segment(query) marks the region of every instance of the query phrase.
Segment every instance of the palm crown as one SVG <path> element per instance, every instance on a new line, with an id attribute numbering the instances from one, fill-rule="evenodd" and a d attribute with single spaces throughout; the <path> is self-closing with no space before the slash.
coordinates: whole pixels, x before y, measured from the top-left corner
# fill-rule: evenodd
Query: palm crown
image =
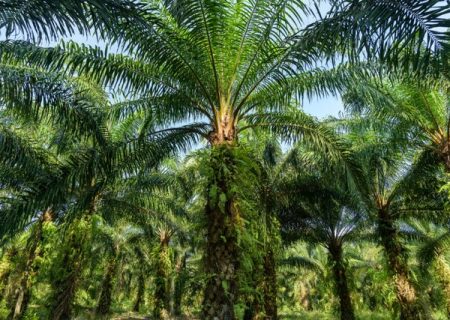
<path id="1" fill-rule="evenodd" d="M 225 1 L 211 1 L 207 2 L 190 1 L 181 3 L 171 2 L 149 5 L 143 16 L 147 23 L 118 22 L 123 31 L 122 37 L 113 39 L 125 52 L 109 54 L 107 50 L 70 43 L 53 48 L 44 49 L 17 41 L 2 42 L 2 49 L 6 56 L 25 59 L 32 65 L 61 69 L 73 74 L 83 74 L 119 93 L 126 93 L 126 100 L 117 106 L 118 112 L 125 113 L 141 111 L 151 120 L 173 130 L 169 125 L 187 121 L 191 123 L 173 131 L 204 137 L 213 144 L 234 141 L 240 131 L 259 125 L 269 127 L 278 133 L 288 136 L 299 134 L 324 138 L 312 119 L 286 107 L 291 103 L 299 100 L 303 95 L 322 94 L 348 85 L 353 76 L 362 72 L 360 68 L 345 65 L 332 69 L 321 68 L 319 62 L 322 55 L 319 46 L 301 29 L 302 17 L 308 12 L 302 1 L 248 1 L 236 3 Z M 239 122 L 247 124 L 238 127 Z"/>

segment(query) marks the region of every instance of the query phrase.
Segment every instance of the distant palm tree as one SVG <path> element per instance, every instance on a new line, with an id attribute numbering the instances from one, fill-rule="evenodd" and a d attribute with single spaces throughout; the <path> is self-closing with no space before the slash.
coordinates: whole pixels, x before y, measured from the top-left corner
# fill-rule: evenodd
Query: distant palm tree
<path id="1" fill-rule="evenodd" d="M 400 78 L 393 81 L 379 81 L 373 80 L 357 86 L 346 92 L 344 99 L 347 111 L 351 114 L 362 117 L 374 123 L 381 123 L 392 132 L 396 134 L 398 142 L 404 141 L 409 145 L 419 149 L 424 153 L 423 158 L 428 158 L 428 166 L 442 164 L 447 172 L 450 172 L 450 113 L 447 107 L 449 102 L 448 96 L 449 80 L 441 78 L 438 82 L 429 80 L 422 83 L 409 79 Z"/>
<path id="2" fill-rule="evenodd" d="M 99 298 L 95 313 L 99 317 L 103 318 L 109 316 L 112 303 L 113 283 L 115 277 L 117 273 L 120 262 L 127 256 L 133 256 L 135 253 L 135 247 L 139 246 L 139 240 L 143 239 L 144 233 L 142 229 L 129 224 L 120 224 L 116 226 L 110 226 L 105 224 L 104 222 L 97 218 L 93 223 L 94 224 L 93 241 L 97 242 L 99 247 L 103 247 L 103 253 L 106 257 L 107 262 L 101 286 Z"/>
<path id="3" fill-rule="evenodd" d="M 444 293 L 447 313 L 447 316 L 450 316 L 450 266 L 449 262 L 446 258 L 450 242 L 450 233 L 448 230 L 448 225 L 443 225 L 437 222 L 415 219 L 406 219 L 406 226 L 401 233 L 405 238 L 417 245 L 417 256 L 421 268 L 423 272 L 428 273 L 433 270 L 436 279 L 441 286 Z"/>
<path id="4" fill-rule="evenodd" d="M 356 239 L 362 230 L 363 224 L 362 216 L 350 208 L 357 208 L 357 204 L 342 190 L 332 187 L 333 181 L 326 182 L 316 178 L 299 177 L 298 180 L 287 184 L 286 189 L 292 194 L 299 194 L 296 198 L 290 197 L 286 208 L 280 208 L 280 219 L 283 237 L 289 241 L 302 240 L 313 245 L 322 245 L 328 250 L 330 267 L 332 271 L 335 285 L 335 291 L 339 299 L 340 319 L 355 320 L 355 315 L 353 305 L 351 300 L 343 248 L 345 242 Z"/>

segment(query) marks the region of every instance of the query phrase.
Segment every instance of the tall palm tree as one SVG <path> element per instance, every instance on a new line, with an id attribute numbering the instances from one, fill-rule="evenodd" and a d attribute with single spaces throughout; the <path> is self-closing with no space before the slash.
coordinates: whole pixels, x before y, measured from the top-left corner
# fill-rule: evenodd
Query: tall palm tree
<path id="1" fill-rule="evenodd" d="M 75 220 L 74 226 L 69 228 L 67 242 L 59 260 L 67 270 L 55 284 L 56 288 L 52 318 L 70 317 L 71 303 L 75 293 L 77 281 L 83 268 L 86 237 L 84 217 L 89 216 L 98 211 L 112 215 L 107 211 L 109 196 L 114 190 L 118 194 L 116 183 L 125 174 L 132 175 L 137 169 L 136 163 L 144 163 L 150 168 L 164 158 L 173 148 L 164 149 L 164 143 L 155 144 L 151 139 L 136 139 L 141 122 L 137 116 L 119 124 L 104 111 L 113 108 L 101 88 L 81 78 L 66 78 L 57 73 L 47 72 L 40 69 L 32 69 L 17 62 L 9 70 L 17 76 L 2 88 L 3 97 L 11 97 L 4 100 L 5 112 L 12 114 L 1 128 L 2 142 L 0 150 L 2 154 L 2 170 L 18 172 L 2 182 L 13 190 L 2 201 L 0 236 L 13 234 L 24 227 L 42 212 L 43 208 L 51 208 L 57 215 L 59 222 Z M 45 138 L 36 141 L 43 143 L 30 142 L 18 135 L 17 122 L 15 126 L 7 124 L 15 119 L 23 119 L 37 128 L 47 127 Z M 29 288 L 25 287 L 21 289 L 24 294 L 17 297 L 15 317 L 22 316 L 29 300 L 25 298 Z M 81 255 L 78 260 L 74 260 L 73 252 L 77 252 Z M 30 266 L 34 258 L 33 249 L 30 254 Z M 24 84 L 22 80 L 27 79 L 32 85 Z M 145 156 L 152 152 L 155 158 Z M 25 273 L 22 283 L 27 284 Z M 18 178 L 24 180 L 20 186 Z"/>
<path id="2" fill-rule="evenodd" d="M 205 271 L 208 275 L 204 297 L 203 318 L 234 318 L 234 306 L 238 292 L 237 269 L 239 222 L 244 213 L 239 210 L 239 194 L 232 184 L 241 173 L 236 171 L 238 135 L 246 129 L 262 126 L 288 138 L 301 137 L 313 142 L 323 150 L 334 151 L 334 155 L 341 156 L 338 151 L 340 144 L 329 131 L 304 114 L 287 107 L 294 97 L 333 91 L 345 85 L 345 81 L 355 74 L 346 65 L 330 71 L 316 66 L 321 54 L 320 45 L 301 32 L 301 15 L 307 11 L 303 1 L 254 1 L 234 2 L 216 0 L 212 1 L 173 1 L 157 2 L 146 13 L 147 24 L 135 24 L 118 20 L 117 25 L 122 31 L 121 36 L 112 39 L 123 50 L 122 54 L 108 54 L 106 50 L 71 43 L 54 48 L 42 49 L 24 43 L 11 41 L 2 43 L 4 56 L 20 57 L 32 65 L 84 75 L 103 85 L 119 89 L 130 98 L 118 107 L 118 113 L 141 112 L 159 128 L 161 134 L 183 137 L 184 141 L 196 141 L 200 138 L 206 139 L 211 147 L 209 179 L 205 212 L 207 228 L 207 242 L 205 256 Z M 148 136 L 144 130 L 140 137 Z"/>
<path id="3" fill-rule="evenodd" d="M 380 243 L 384 249 L 388 269 L 393 277 L 395 290 L 402 319 L 422 319 L 427 317 L 427 310 L 421 302 L 421 298 L 411 278 L 406 248 L 400 239 L 398 222 L 398 218 L 419 212 L 428 212 L 438 209 L 428 195 L 430 190 L 436 190 L 437 181 L 434 171 L 430 171 L 423 157 L 408 161 L 402 153 L 395 149 L 394 145 L 380 137 L 375 136 L 370 131 L 360 137 L 365 144 L 356 144 L 361 161 L 364 165 L 365 184 L 362 188 L 360 194 L 370 215 L 375 220 Z"/>

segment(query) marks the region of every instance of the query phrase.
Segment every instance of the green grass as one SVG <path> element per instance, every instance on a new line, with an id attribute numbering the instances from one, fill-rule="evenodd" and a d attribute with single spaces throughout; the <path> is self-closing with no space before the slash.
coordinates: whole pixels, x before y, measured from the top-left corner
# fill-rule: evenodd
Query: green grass
<path id="1" fill-rule="evenodd" d="M 280 319 L 287 320 L 335 320 L 339 318 L 337 316 L 329 313 L 320 312 L 316 311 L 317 312 L 301 312 L 293 314 L 286 314 L 280 315 Z M 387 314 L 373 313 L 367 312 L 363 312 L 357 315 L 357 319 L 364 320 L 392 320 L 391 316 Z"/>

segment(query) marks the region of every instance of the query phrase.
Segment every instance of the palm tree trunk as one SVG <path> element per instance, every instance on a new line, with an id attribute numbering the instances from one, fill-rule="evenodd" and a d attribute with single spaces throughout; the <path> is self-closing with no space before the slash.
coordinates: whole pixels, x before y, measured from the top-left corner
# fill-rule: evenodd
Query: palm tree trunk
<path id="1" fill-rule="evenodd" d="M 332 269 L 335 283 L 335 287 L 339 298 L 340 306 L 340 320 L 355 320 L 355 316 L 353 307 L 348 286 L 348 282 L 344 263 L 343 258 L 342 246 L 339 244 L 330 244 L 329 249 L 332 265 Z"/>
<path id="2" fill-rule="evenodd" d="M 8 281 L 11 274 L 12 269 L 10 265 L 8 265 L 8 267 L 3 270 L 2 271 L 0 274 L 0 302 L 4 301 L 2 300 L 6 300 L 7 296 L 6 292 Z M 5 254 L 9 255 L 9 251 Z"/>
<path id="3" fill-rule="evenodd" d="M 153 315 L 155 319 L 164 319 L 169 316 L 170 304 L 170 297 L 169 276 L 170 266 L 169 245 L 170 237 L 162 237 L 159 249 L 155 283 L 154 306 Z"/>
<path id="4" fill-rule="evenodd" d="M 265 315 L 267 320 L 277 320 L 277 284 L 276 265 L 274 253 L 272 249 L 269 244 L 266 254 L 264 258 L 264 305 Z"/>
<path id="5" fill-rule="evenodd" d="M 81 263 L 71 260 L 68 252 L 63 260 L 68 267 L 68 269 L 63 277 L 63 278 L 57 280 L 53 285 L 55 289 L 54 295 L 54 304 L 50 314 L 51 314 L 50 319 L 54 320 L 67 319 L 71 319 L 72 307 L 72 302 L 75 296 L 77 286 L 81 271 Z M 74 247 L 77 252 L 78 248 Z"/>
<path id="6" fill-rule="evenodd" d="M 39 221 L 33 233 L 30 238 L 31 246 L 28 253 L 28 257 L 25 265 L 25 269 L 18 288 L 12 308 L 8 317 L 8 319 L 21 319 L 25 313 L 28 307 L 29 301 L 31 297 L 31 275 L 34 262 L 36 257 L 37 251 L 38 246 L 41 240 L 42 228 L 42 223 L 43 222 Z"/>
<path id="7" fill-rule="evenodd" d="M 254 298 L 247 302 L 247 303 L 243 318 L 243 320 L 258 320 L 262 319 L 261 316 L 261 305 L 259 299 L 255 298 Z M 263 319 L 267 319 L 269 318 L 265 318 Z"/>
<path id="8" fill-rule="evenodd" d="M 102 282 L 101 292 L 98 304 L 96 309 L 96 313 L 99 317 L 103 317 L 107 316 L 110 312 L 112 301 L 113 278 L 116 270 L 117 261 L 117 257 L 114 257 L 108 264 L 107 268 L 106 273 Z"/>
<path id="9" fill-rule="evenodd" d="M 239 266 L 238 234 L 237 236 L 239 216 L 233 192 L 230 184 L 234 174 L 234 162 L 233 145 L 221 145 L 213 148 L 211 159 L 211 183 L 207 191 L 207 203 L 205 211 L 207 226 L 207 239 L 204 260 L 204 271 L 208 277 L 204 292 L 202 311 L 202 319 L 236 320 L 234 309 L 238 291 L 237 271 Z"/>
<path id="10" fill-rule="evenodd" d="M 139 312 L 141 305 L 144 299 L 145 285 L 145 281 L 144 274 L 141 272 L 138 277 L 138 289 L 135 302 L 133 307 L 133 311 L 135 312 Z"/>
<path id="11" fill-rule="evenodd" d="M 22 319 L 26 312 L 28 308 L 29 302 L 31 298 L 31 291 L 32 279 L 30 279 L 31 274 L 36 271 L 33 267 L 35 260 L 39 255 L 38 248 L 42 240 L 42 236 L 43 226 L 44 223 L 52 220 L 52 216 L 51 209 L 47 209 L 42 215 L 39 219 L 37 223 L 35 228 L 30 236 L 29 242 L 29 246 L 28 257 L 25 265 L 25 269 L 22 276 L 19 287 L 13 307 L 9 316 L 10 319 Z"/>
<path id="12" fill-rule="evenodd" d="M 177 276 L 175 284 L 174 293 L 174 315 L 177 316 L 181 316 L 182 314 L 182 300 L 183 294 L 187 279 L 186 264 L 186 255 L 183 255 L 177 266 Z"/>
<path id="13" fill-rule="evenodd" d="M 72 230 L 70 230 L 63 249 L 62 258 L 58 267 L 62 272 L 61 276 L 52 283 L 53 290 L 52 305 L 49 319 L 53 320 L 70 319 L 72 318 L 72 303 L 74 299 L 78 283 L 80 279 L 84 263 L 84 258 L 85 254 L 87 238 L 89 232 L 87 226 L 89 222 L 85 218 L 72 222 Z"/>
<path id="14" fill-rule="evenodd" d="M 404 249 L 398 238 L 398 233 L 393 220 L 387 209 L 380 209 L 378 212 L 378 227 L 381 238 L 382 244 L 386 253 L 389 270 L 394 275 L 395 290 L 398 303 L 400 307 L 400 320 L 410 320 L 421 319 L 425 316 L 426 312 L 419 304 L 416 290 L 411 282 L 409 277 L 408 266 L 404 256 Z"/>
<path id="15" fill-rule="evenodd" d="M 442 255 L 440 255 L 436 258 L 436 262 L 435 266 L 436 270 L 436 274 L 444 292 L 446 304 L 447 314 L 447 316 L 450 320 L 450 268 L 445 259 Z"/>

